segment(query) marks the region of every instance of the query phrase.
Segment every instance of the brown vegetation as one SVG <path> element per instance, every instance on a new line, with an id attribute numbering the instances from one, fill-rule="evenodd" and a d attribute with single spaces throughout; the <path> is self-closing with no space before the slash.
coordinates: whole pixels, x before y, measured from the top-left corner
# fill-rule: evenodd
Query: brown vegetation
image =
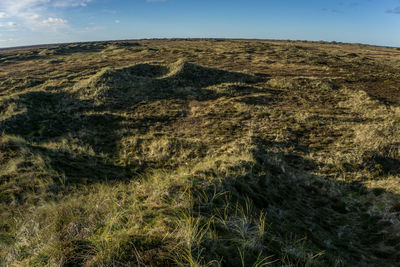
<path id="1" fill-rule="evenodd" d="M 0 56 L 0 260 L 4 266 L 170 266 L 174 265 L 191 266 L 373 266 L 396 266 L 400 260 L 399 214 L 400 186 L 400 50 L 355 44 L 207 39 L 203 40 L 152 40 L 87 43 L 2 50 Z"/>

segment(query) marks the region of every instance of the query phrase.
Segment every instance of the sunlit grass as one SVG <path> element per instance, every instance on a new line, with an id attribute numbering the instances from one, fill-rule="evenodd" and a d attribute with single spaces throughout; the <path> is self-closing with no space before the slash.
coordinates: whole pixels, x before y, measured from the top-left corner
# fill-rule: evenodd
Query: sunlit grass
<path id="1" fill-rule="evenodd" d="M 37 48 L 29 50 L 1 52 L 0 73 L 0 265 L 9 266 L 351 266 L 395 265 L 400 261 L 398 232 L 400 156 L 400 118 L 398 89 L 400 52 L 394 49 L 332 43 L 214 40 L 176 41 L 105 42 Z"/>

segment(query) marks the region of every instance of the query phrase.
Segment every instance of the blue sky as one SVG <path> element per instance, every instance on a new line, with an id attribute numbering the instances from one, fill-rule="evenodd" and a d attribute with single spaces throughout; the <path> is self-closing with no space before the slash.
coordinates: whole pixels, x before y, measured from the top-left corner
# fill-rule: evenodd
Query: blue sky
<path id="1" fill-rule="evenodd" d="M 315 40 L 353 42 L 400 47 L 400 0 L 311 0 L 305 1 L 295 0 L 101 0 L 0 0 L 0 47 L 5 47 L 36 44 L 83 41 L 173 37 L 204 37 Z"/>

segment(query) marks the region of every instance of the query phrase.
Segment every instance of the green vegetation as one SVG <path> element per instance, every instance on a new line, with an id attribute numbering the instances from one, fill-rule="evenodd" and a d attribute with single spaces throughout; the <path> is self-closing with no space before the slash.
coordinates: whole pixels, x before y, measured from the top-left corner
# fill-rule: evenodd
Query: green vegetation
<path id="1" fill-rule="evenodd" d="M 226 40 L 144 40 L 132 42 L 101 42 L 0 50 L 0 266 L 319 266 L 396 266 L 400 260 L 400 183 L 400 53 L 397 49 L 332 43 Z"/>

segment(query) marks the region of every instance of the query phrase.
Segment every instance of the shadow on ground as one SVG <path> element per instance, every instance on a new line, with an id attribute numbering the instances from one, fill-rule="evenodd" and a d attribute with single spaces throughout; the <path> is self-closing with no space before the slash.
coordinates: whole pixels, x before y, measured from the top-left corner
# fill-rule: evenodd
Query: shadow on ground
<path id="1" fill-rule="evenodd" d="M 57 175 L 66 178 L 55 183 L 84 185 L 134 179 L 137 175 L 155 167 L 150 160 L 118 165 L 114 161 L 118 156 L 122 138 L 135 131 L 144 135 L 157 125 L 166 126 L 175 121 L 177 113 L 163 115 L 151 113 L 141 118 L 117 115 L 115 111 L 132 111 L 136 107 L 168 99 L 206 101 L 242 93 L 241 103 L 256 105 L 266 105 L 277 100 L 275 90 L 270 89 L 271 97 L 245 96 L 258 91 L 252 84 L 261 80 L 251 75 L 203 67 L 181 61 L 167 66 L 148 64 L 140 64 L 125 68 L 105 70 L 78 84 L 73 91 L 52 92 L 40 91 L 20 94 L 17 100 L 26 110 L 0 122 L 1 127 L 5 134 L 21 137 L 31 143 L 23 146 L 31 154 L 40 156 L 43 161 L 43 169 L 50 168 Z M 205 189 L 207 193 L 226 192 L 230 195 L 231 201 L 243 204 L 250 200 L 256 210 L 252 216 L 259 211 L 265 212 L 268 225 L 261 241 L 246 248 L 246 264 L 254 261 L 261 251 L 264 256 L 273 255 L 273 259 L 283 259 L 294 265 L 306 265 L 311 258 L 314 264 L 322 266 L 369 265 L 393 265 L 400 261 L 400 239 L 387 219 L 371 213 L 372 195 L 371 191 L 358 182 L 346 183 L 314 175 L 312 169 L 318 164 L 295 154 L 270 153 L 272 147 L 301 147 L 306 154 L 312 151 L 301 143 L 280 143 L 259 139 L 254 141 L 256 147 L 252 152 L 255 163 L 235 167 L 246 170 L 239 175 L 232 177 L 224 169 L 225 176 L 218 185 L 213 185 Z M 237 249 L 243 240 L 237 238 L 236 221 L 213 225 L 219 238 L 204 240 L 203 245 L 205 258 L 211 260 L 222 258 L 222 264 L 226 266 L 237 266 L 241 264 Z M 41 146 L 48 141 L 59 141 L 70 136 L 91 147 L 97 156 Z M 225 211 L 225 203 L 218 200 L 205 207 L 199 198 L 192 213 L 212 219 L 220 210 Z M 89 254 L 92 247 L 89 240 L 74 240 L 70 245 L 74 255 L 69 255 L 71 264 L 81 265 L 84 263 L 72 261 Z M 126 245 L 123 249 L 133 253 L 123 253 L 127 258 L 120 261 L 131 262 L 135 260 L 137 250 L 144 252 L 155 249 L 147 244 L 142 246 L 131 237 L 127 237 Z M 366 162 L 380 162 L 386 172 L 398 173 L 398 169 L 386 169 L 399 161 L 394 159 L 383 159 L 373 154 Z M 27 161 L 18 167 L 27 170 L 35 163 Z M 206 176 L 220 175 L 217 170 L 207 170 Z M 246 230 L 250 232 L 255 226 L 246 221 Z M 181 117 L 189 111 L 182 104 Z M 281 165 L 270 161 L 277 158 L 281 160 Z M 3 184 L 13 177 L 2 177 Z M 163 249 L 162 239 L 156 244 Z M 2 151 L 10 148 L 2 146 Z M 25 191 L 21 190 L 21 199 Z M 212 86 L 219 87 L 215 91 Z"/>
<path id="2" fill-rule="evenodd" d="M 371 212 L 375 194 L 382 194 L 384 190 L 372 191 L 359 182 L 344 183 L 324 177 L 320 177 L 307 170 L 307 166 L 315 166 L 317 164 L 296 155 L 267 152 L 273 147 L 291 146 L 293 144 L 277 143 L 264 140 L 257 140 L 257 148 L 252 151 L 257 163 L 243 167 L 247 170 L 242 176 L 224 177 L 220 185 L 214 185 L 205 190 L 211 198 L 216 192 L 226 192 L 233 207 L 229 208 L 221 197 L 214 199 L 212 203 L 204 203 L 203 192 L 198 197 L 194 210 L 196 216 L 211 218 L 217 214 L 232 217 L 223 223 L 217 221 L 213 227 L 219 236 L 218 242 L 207 238 L 202 244 L 205 249 L 204 257 L 209 260 L 223 256 L 222 264 L 226 266 L 236 266 L 241 264 L 242 260 L 236 253 L 238 248 L 243 246 L 243 242 L 254 242 L 244 250 L 246 264 L 253 264 L 259 257 L 260 250 L 265 257 L 271 256 L 270 261 L 279 260 L 277 265 L 286 264 L 321 266 L 373 266 L 377 265 L 394 266 L 400 259 L 400 240 L 390 219 Z M 265 230 L 265 235 L 257 242 L 251 232 L 258 226 L 247 219 L 242 222 L 235 205 L 236 202 L 245 207 L 254 206 L 249 213 L 256 214 L 261 211 L 265 214 L 268 225 Z M 236 239 L 238 229 L 249 238 Z M 278 157 L 282 160 L 280 164 L 275 163 Z M 296 158 L 295 162 L 286 161 L 291 158 Z M 298 168 L 300 160 L 303 168 Z M 384 192 L 389 195 L 393 193 Z M 398 198 L 397 194 L 392 196 Z"/>

